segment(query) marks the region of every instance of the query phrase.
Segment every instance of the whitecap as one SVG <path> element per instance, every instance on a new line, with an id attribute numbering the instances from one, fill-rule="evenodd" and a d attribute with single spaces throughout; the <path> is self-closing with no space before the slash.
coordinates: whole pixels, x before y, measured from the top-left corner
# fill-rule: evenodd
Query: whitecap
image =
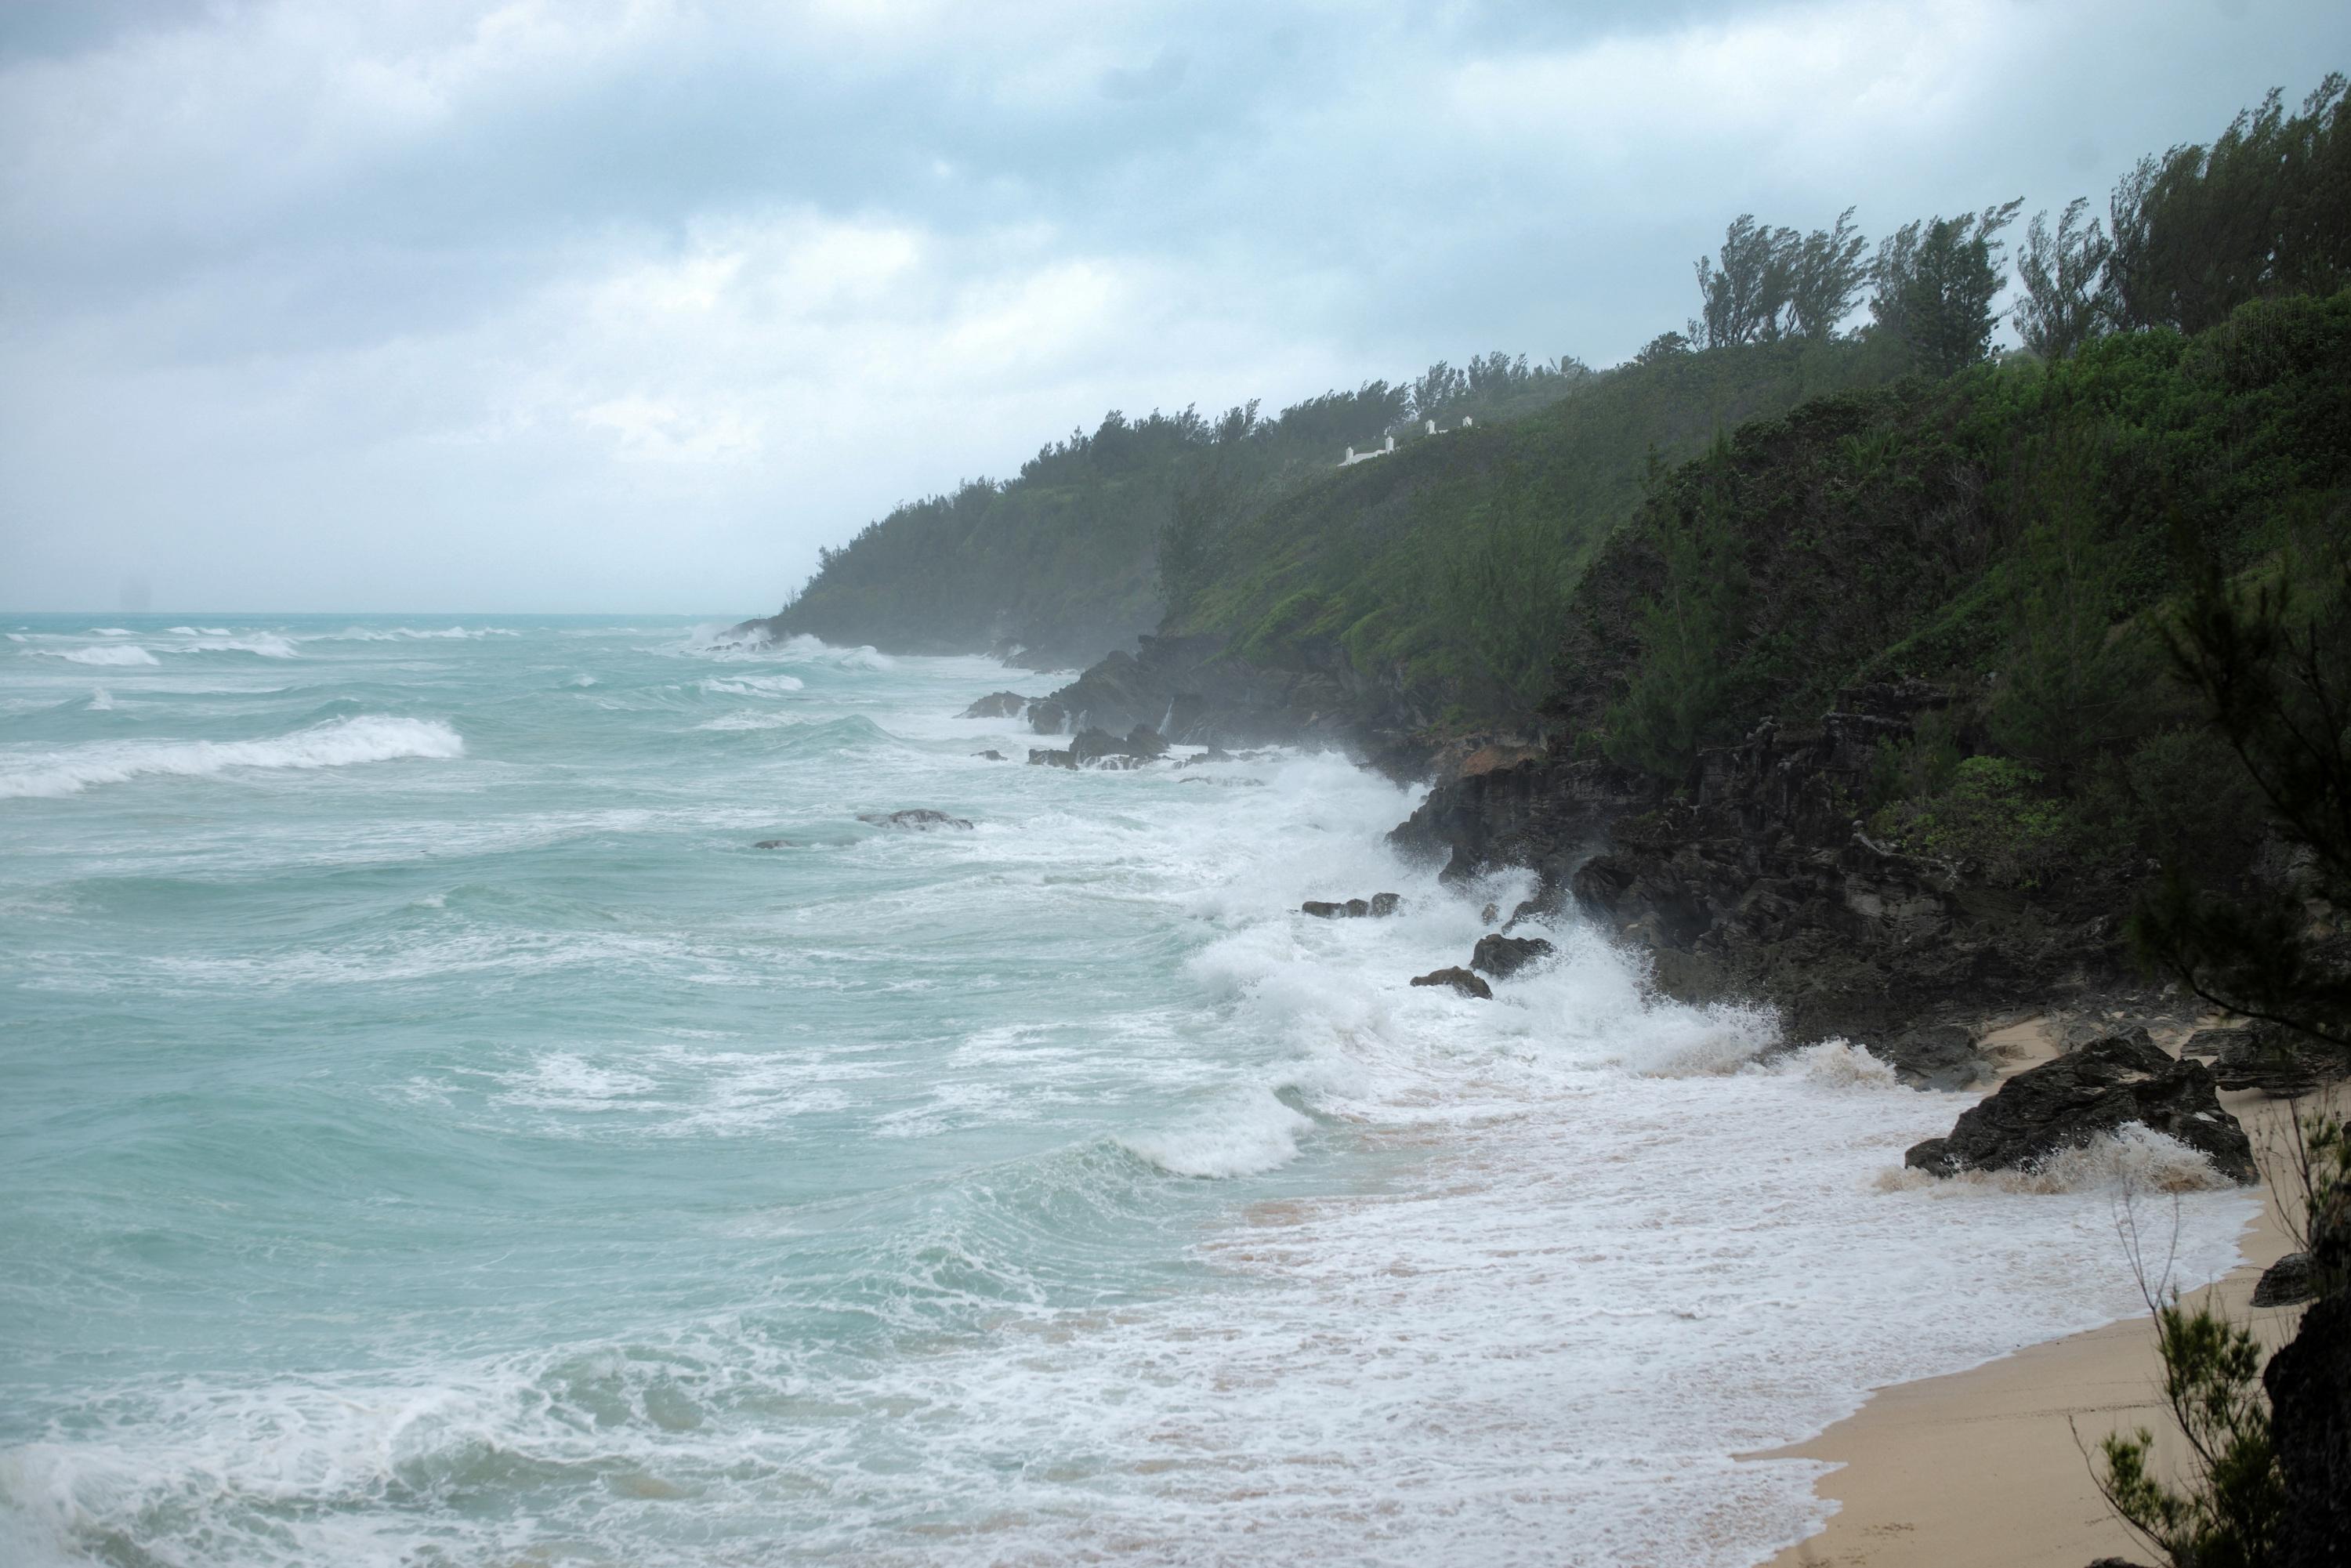
<path id="1" fill-rule="evenodd" d="M 133 644 L 109 644 L 90 647 L 61 650 L 37 650 L 41 653 L 79 664 L 104 666 L 153 666 L 161 663 L 144 647 Z"/>
<path id="2" fill-rule="evenodd" d="M 1299 1136 L 1313 1124 L 1270 1093 L 1260 1092 L 1226 1109 L 1222 1113 L 1175 1130 L 1123 1135 L 1116 1141 L 1132 1154 L 1170 1174 L 1198 1178 L 1225 1178 L 1262 1174 L 1288 1164 L 1299 1155 Z"/>
<path id="3" fill-rule="evenodd" d="M 453 728 L 439 721 L 361 714 L 334 720 L 273 739 L 225 742 L 197 740 L 99 743 L 13 759 L 24 764 L 0 774 L 0 798 L 67 797 L 98 784 L 119 783 L 141 776 L 208 777 L 235 768 L 320 768 L 408 758 L 451 759 L 464 756 L 464 741 Z"/>
<path id="4" fill-rule="evenodd" d="M 292 658 L 299 656 L 297 648 L 285 637 L 271 632 L 258 632 L 246 637 L 224 640 L 200 640 L 191 644 L 190 652 L 247 653 L 269 658 Z"/>

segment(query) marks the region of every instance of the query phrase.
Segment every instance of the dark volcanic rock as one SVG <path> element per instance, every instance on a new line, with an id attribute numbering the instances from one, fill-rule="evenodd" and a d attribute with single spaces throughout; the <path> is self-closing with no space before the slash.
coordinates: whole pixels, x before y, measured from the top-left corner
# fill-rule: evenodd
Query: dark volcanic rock
<path id="1" fill-rule="evenodd" d="M 1480 924 L 1491 925 L 1499 919 L 1499 908 L 1498 904 L 1490 902 L 1484 905 L 1480 915 Z"/>
<path id="2" fill-rule="evenodd" d="M 1325 919 L 1343 917 L 1348 912 L 1342 903 L 1329 901 L 1309 900 L 1301 904 L 1301 912 L 1309 915 Z"/>
<path id="3" fill-rule="evenodd" d="M 2210 1074 L 2198 1062 L 2174 1061 L 2153 1045 L 2115 1035 L 2013 1077 L 1999 1091 L 1961 1113 L 1948 1137 L 1928 1140 L 1907 1152 L 1905 1164 L 1943 1177 L 1971 1169 L 2032 1168 L 2063 1149 L 2085 1146 L 2100 1134 L 2112 1134 L 2126 1124 L 2138 1123 L 2199 1151 L 2223 1174 L 2241 1183 L 2256 1179 L 2249 1140 L 2238 1122 L 2218 1104 Z"/>
<path id="4" fill-rule="evenodd" d="M 1077 681 L 1032 706 L 1029 718 L 1040 733 L 1059 733 L 1065 723 L 1132 735 L 1139 727 L 1175 744 L 1217 747 L 1275 744 L 1325 744 L 1364 754 L 1395 770 L 1416 774 L 1428 750 L 1413 737 L 1430 719 L 1404 702 L 1395 678 L 1361 672 L 1337 639 L 1295 641 L 1281 668 L 1262 667 L 1228 654 L 1227 643 L 1216 636 L 1141 637 L 1134 653 L 1114 652 L 1088 668 Z"/>
<path id="5" fill-rule="evenodd" d="M 1867 1051 L 1892 1065 L 1902 1081 L 1922 1089 L 1954 1090 L 1970 1088 L 1996 1075 L 1995 1068 L 1977 1051 L 1971 1032 L 1956 1025 L 1928 1025 L 1907 1030 L 1887 1040 L 1869 1042 Z"/>
<path id="6" fill-rule="evenodd" d="M 873 825 L 923 831 L 944 827 L 968 830 L 973 828 L 972 821 L 930 809 L 909 809 L 888 813 L 860 813 L 858 820 Z"/>
<path id="7" fill-rule="evenodd" d="M 1372 916 L 1383 918 L 1395 915 L 1399 910 L 1402 902 L 1400 894 L 1390 892 L 1374 894 L 1369 902 L 1369 912 Z"/>
<path id="8" fill-rule="evenodd" d="M 973 719 L 1005 718 L 1019 717 L 1028 710 L 1030 699 L 1016 693 L 1002 691 L 980 698 L 968 706 L 959 716 Z"/>
<path id="9" fill-rule="evenodd" d="M 1348 916 L 1356 918 L 1366 917 L 1371 914 L 1371 906 L 1368 901 L 1361 898 L 1353 898 L 1345 901 L 1345 912 Z"/>
<path id="10" fill-rule="evenodd" d="M 2296 1337 L 2272 1355 L 2262 1378 L 2272 1406 L 2272 1436 L 2286 1498 L 2273 1561 L 2286 1568 L 2336 1568 L 2351 1560 L 2351 1296 L 2337 1291 L 2315 1301 L 2305 1311 Z"/>
<path id="11" fill-rule="evenodd" d="M 1469 970 L 1457 967 L 1438 969 L 1413 978 L 1410 983 L 1414 987 L 1449 987 L 1463 996 L 1492 1000 L 1492 992 L 1486 980 Z"/>
<path id="12" fill-rule="evenodd" d="M 972 754 L 977 757 L 994 761 L 1002 761 L 1006 759 L 1002 753 L 993 748 L 989 748 Z"/>
<path id="13" fill-rule="evenodd" d="M 1027 760 L 1029 764 L 1074 768 L 1078 765 L 1073 751 L 1067 749 L 1029 748 Z"/>
<path id="14" fill-rule="evenodd" d="M 1797 1043 L 1830 1037 L 1889 1040 L 1926 1018 L 2050 1002 L 2127 983 L 2110 888 L 2027 894 L 1986 884 L 1971 867 L 1897 852 L 1872 839 L 1855 820 L 1855 802 L 1867 798 L 1880 743 L 1907 738 L 1916 715 L 1944 701 L 1934 688 L 1906 683 L 1852 688 L 1818 726 L 1796 731 L 1765 721 L 1741 744 L 1705 750 L 1687 779 L 1659 782 L 1557 750 L 1440 784 L 1390 839 L 1401 851 L 1444 858 L 1448 881 L 1513 864 L 1535 870 L 1545 899 L 1572 894 L 1604 928 L 1648 951 L 1656 988 L 1679 1000 L 1762 1000 L 1779 1009 L 1785 1038 Z"/>
<path id="15" fill-rule="evenodd" d="M 2266 1269 L 2257 1283 L 2250 1304 L 2258 1308 L 2295 1305 L 2314 1300 L 2318 1293 L 2318 1279 L 2312 1255 L 2304 1250 L 2284 1254 Z"/>
<path id="16" fill-rule="evenodd" d="M 1555 950 L 1552 943 L 1541 938 L 1514 937 L 1501 935 L 1487 935 L 1476 943 L 1471 967 L 1499 978 L 1507 978 L 1541 958 L 1551 956 Z"/>
<path id="17" fill-rule="evenodd" d="M 2297 1098 L 2342 1075 L 2342 1063 L 2321 1048 L 2304 1042 L 2279 1026 L 2258 1023 L 2241 1027 L 2199 1030 L 2189 1043 L 2211 1048 L 2214 1081 L 2224 1090 L 2258 1089 L 2270 1098 Z"/>

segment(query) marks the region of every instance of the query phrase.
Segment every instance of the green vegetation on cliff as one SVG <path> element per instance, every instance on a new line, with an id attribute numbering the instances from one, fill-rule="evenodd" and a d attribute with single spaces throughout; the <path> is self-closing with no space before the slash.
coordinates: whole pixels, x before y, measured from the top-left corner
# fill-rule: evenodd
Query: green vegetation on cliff
<path id="1" fill-rule="evenodd" d="M 1409 444 L 1408 419 L 1499 418 L 1554 401 L 1590 374 L 1572 359 L 1539 365 L 1496 351 L 1457 368 L 1442 361 L 1409 382 L 1368 382 L 1355 391 L 1324 393 L 1263 419 L 1254 401 L 1210 420 L 1190 409 L 1131 420 L 1114 410 L 1096 428 L 1043 446 L 1009 481 L 971 480 L 950 493 L 903 506 L 863 529 L 844 548 L 821 551 L 820 570 L 772 623 L 777 631 L 918 653 L 969 652 L 1006 642 L 1047 650 L 1059 658 L 1088 661 L 1155 628 L 1164 611 L 1160 553 L 1163 537 L 1183 538 L 1187 523 L 1264 505 L 1328 475 L 1350 445 L 1370 452 L 1395 428 Z"/>

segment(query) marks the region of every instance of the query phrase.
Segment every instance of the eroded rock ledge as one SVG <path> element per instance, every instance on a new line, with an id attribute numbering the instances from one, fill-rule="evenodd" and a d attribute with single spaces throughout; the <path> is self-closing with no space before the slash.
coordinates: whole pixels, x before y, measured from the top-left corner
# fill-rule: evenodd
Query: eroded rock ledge
<path id="1" fill-rule="evenodd" d="M 1935 687 L 1908 683 L 1849 689 L 1817 727 L 1782 728 L 1767 719 L 1742 743 L 1705 752 L 1690 783 L 1677 792 L 1605 763 L 1548 752 L 1443 782 L 1390 838 L 1404 851 L 1445 859 L 1448 879 L 1510 865 L 1534 868 L 1550 899 L 1571 897 L 1652 957 L 1658 988 L 1684 1001 L 1756 1000 L 1778 1007 L 1791 1042 L 1838 1036 L 1880 1041 L 1928 1023 L 2133 987 L 2120 946 L 2113 888 L 2032 897 L 1982 883 L 1970 867 L 1905 855 L 1870 839 L 1858 819 L 1880 740 L 1908 738 L 1917 715 L 1944 702 Z"/>

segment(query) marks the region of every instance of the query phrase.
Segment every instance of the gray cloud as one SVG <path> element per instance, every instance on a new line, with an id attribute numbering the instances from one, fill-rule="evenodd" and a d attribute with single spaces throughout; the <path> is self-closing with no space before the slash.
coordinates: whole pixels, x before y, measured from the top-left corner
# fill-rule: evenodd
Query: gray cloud
<path id="1" fill-rule="evenodd" d="M 103 606 L 134 570 L 169 608 L 758 608 L 893 500 L 1014 465 L 1040 441 L 1117 407 L 1285 400 L 1493 347 L 1611 361 L 1692 311 L 1689 264 L 1738 211 L 1810 225 L 1855 203 L 1866 229 L 2022 194 L 2033 208 L 2104 190 L 2138 153 L 2210 133 L 2272 83 L 2297 94 L 2351 53 L 2336 6 L 1993 3 L 1311 5 L 875 3 L 289 3 L 11 8 L 0 28 L 0 595 L 11 607 Z"/>

